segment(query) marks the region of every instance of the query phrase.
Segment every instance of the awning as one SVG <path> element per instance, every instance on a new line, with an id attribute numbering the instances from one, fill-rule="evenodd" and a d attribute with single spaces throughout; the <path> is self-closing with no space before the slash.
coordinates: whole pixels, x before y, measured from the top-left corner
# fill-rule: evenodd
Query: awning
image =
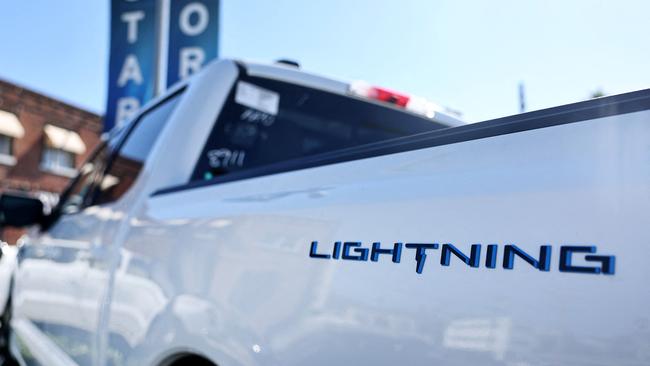
<path id="1" fill-rule="evenodd" d="M 12 113 L 0 110 L 0 134 L 14 138 L 21 138 L 24 136 L 25 132 L 23 127 L 16 115 Z"/>
<path id="2" fill-rule="evenodd" d="M 76 132 L 68 130 L 48 124 L 44 128 L 45 135 L 48 146 L 66 151 L 72 153 L 80 155 L 86 151 L 86 146 L 80 137 Z"/>

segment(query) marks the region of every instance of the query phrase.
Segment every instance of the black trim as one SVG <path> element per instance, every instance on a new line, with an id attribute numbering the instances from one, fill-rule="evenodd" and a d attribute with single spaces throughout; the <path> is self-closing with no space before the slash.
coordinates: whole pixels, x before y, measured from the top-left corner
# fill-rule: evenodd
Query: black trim
<path id="1" fill-rule="evenodd" d="M 141 111 L 135 120 L 127 127 L 128 129 L 120 139 L 113 150 L 109 151 L 110 153 L 100 177 L 103 179 L 106 174 L 110 172 L 114 162 L 117 157 L 135 129 L 139 126 L 142 120 L 155 110 L 168 103 L 176 98 L 180 98 L 187 88 L 187 85 L 186 85 L 171 93 L 146 109 Z M 123 193 L 118 197 L 112 201 L 100 203 L 97 202 L 100 194 L 99 186 L 93 186 L 91 201 L 87 207 L 98 206 L 102 206 L 116 202 L 121 198 L 129 191 L 131 187 L 127 188 L 127 191 Z M 177 103 L 172 109 L 170 113 L 173 113 L 178 105 L 178 100 Z M 139 171 L 135 177 L 136 181 L 140 175 L 141 171 Z M 159 137 L 157 135 L 154 140 L 154 145 Z M 162 128 L 164 130 L 166 126 L 166 120 Z M 169 120 L 170 116 L 169 114 L 166 119 Z"/>
<path id="2" fill-rule="evenodd" d="M 391 140 L 288 161 L 239 172 L 235 172 L 206 181 L 196 181 L 159 190 L 150 195 L 154 196 L 218 184 L 308 168 L 421 149 L 537 129 L 589 120 L 650 109 L 650 89 L 638 91 L 580 102 L 547 109 L 500 118 L 479 123 L 444 129 Z"/>
<path id="3" fill-rule="evenodd" d="M 248 70 L 243 62 L 236 60 L 233 61 L 238 70 L 238 78 L 244 76 L 249 76 Z"/>

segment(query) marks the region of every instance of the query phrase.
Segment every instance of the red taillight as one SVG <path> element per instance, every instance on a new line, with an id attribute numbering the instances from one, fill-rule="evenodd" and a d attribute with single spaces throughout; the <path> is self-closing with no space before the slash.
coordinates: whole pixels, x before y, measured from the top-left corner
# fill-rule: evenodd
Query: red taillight
<path id="1" fill-rule="evenodd" d="M 394 104 L 401 107 L 406 107 L 410 98 L 408 95 L 402 94 L 385 88 L 369 87 L 367 97 L 373 99 L 389 103 Z"/>
<path id="2" fill-rule="evenodd" d="M 372 86 L 362 81 L 356 81 L 350 84 L 349 89 L 350 93 L 360 97 L 379 101 L 403 108 L 411 112 L 425 116 L 429 118 L 433 118 L 437 111 L 441 110 L 441 108 L 435 104 L 417 96 L 411 96 L 388 89 Z"/>

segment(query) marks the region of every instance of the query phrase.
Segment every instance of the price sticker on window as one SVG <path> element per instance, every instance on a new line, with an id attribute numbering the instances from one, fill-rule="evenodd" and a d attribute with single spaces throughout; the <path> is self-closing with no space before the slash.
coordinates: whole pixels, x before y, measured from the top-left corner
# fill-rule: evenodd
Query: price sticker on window
<path id="1" fill-rule="evenodd" d="M 280 98 L 278 93 L 268 90 L 244 81 L 238 81 L 235 97 L 235 102 L 242 105 L 276 116 L 279 109 L 279 102 Z"/>

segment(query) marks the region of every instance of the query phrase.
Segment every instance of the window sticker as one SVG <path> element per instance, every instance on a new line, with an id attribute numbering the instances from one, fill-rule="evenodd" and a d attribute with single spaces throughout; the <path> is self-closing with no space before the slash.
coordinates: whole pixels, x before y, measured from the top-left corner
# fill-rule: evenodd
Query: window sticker
<path id="1" fill-rule="evenodd" d="M 235 102 L 242 105 L 276 116 L 278 113 L 280 97 L 278 93 L 265 89 L 244 81 L 238 81 L 235 97 Z"/>
<path id="2" fill-rule="evenodd" d="M 225 148 L 219 148 L 221 149 L 210 150 L 207 154 L 209 161 L 209 166 L 214 168 L 242 167 L 244 163 L 246 152 L 242 150 L 232 150 Z"/>
<path id="3" fill-rule="evenodd" d="M 256 109 L 247 108 L 240 116 L 240 120 L 243 121 L 258 124 L 260 124 L 265 127 L 270 127 L 275 121 L 275 116 L 255 110 Z"/>

